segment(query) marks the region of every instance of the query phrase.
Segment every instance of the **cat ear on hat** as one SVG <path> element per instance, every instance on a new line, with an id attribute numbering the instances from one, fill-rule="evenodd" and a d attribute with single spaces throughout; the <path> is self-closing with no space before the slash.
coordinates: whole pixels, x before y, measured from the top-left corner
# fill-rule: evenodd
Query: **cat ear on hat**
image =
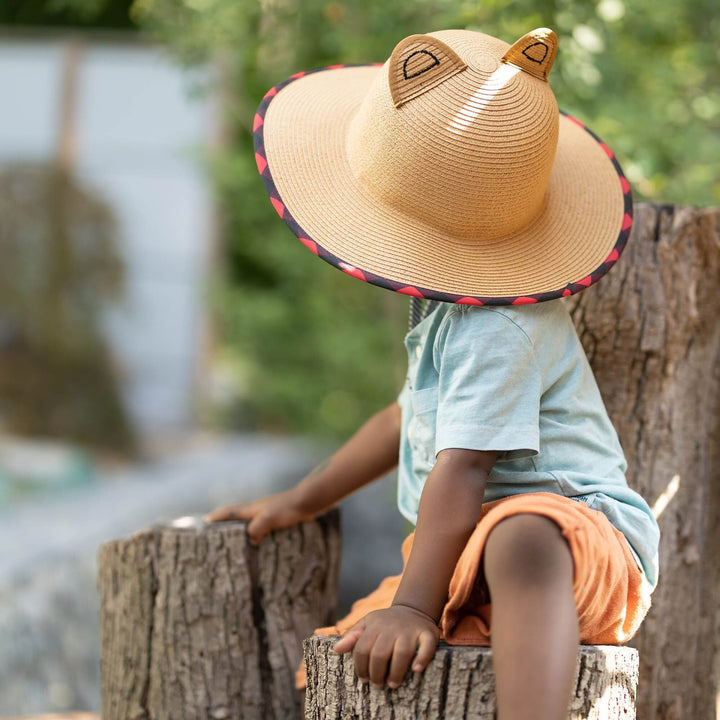
<path id="1" fill-rule="evenodd" d="M 427 35 L 417 34 L 405 38 L 396 46 L 389 60 L 389 85 L 392 98 L 396 108 L 430 90 L 454 75 L 466 69 L 468 67 L 451 48 L 437 38 Z"/>
<path id="2" fill-rule="evenodd" d="M 512 45 L 502 58 L 502 62 L 513 65 L 533 76 L 546 81 L 553 64 L 557 50 L 558 39 L 554 31 L 547 28 L 540 28 L 529 32 Z"/>

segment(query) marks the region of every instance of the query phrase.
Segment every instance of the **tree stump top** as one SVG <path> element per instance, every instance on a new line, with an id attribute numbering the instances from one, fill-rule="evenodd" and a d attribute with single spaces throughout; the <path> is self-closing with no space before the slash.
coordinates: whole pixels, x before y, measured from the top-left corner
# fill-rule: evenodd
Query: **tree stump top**
<path id="1" fill-rule="evenodd" d="M 340 549 L 339 512 L 335 510 L 312 521 L 269 534 L 257 548 L 249 543 L 245 523 L 233 522 L 205 525 L 189 522 L 180 527 L 156 527 L 101 546 L 98 561 L 98 582 L 102 601 L 100 619 L 102 658 L 103 720 L 253 720 L 287 720 L 301 716 L 299 697 L 294 688 L 294 675 L 302 657 L 302 640 L 316 628 L 334 620 Z"/>
<path id="2" fill-rule="evenodd" d="M 375 720 L 439 720 L 446 717 L 455 720 L 494 720 L 496 711 L 494 677 L 492 666 L 492 650 L 487 647 L 453 646 L 441 642 L 433 659 L 423 673 L 408 673 L 403 684 L 395 690 L 376 688 L 357 679 L 351 654 L 338 655 L 331 649 L 338 638 L 334 636 L 314 636 L 304 641 L 305 659 L 308 675 L 305 715 L 306 720 L 352 720 L 369 717 Z M 627 647 L 603 646 L 581 646 L 579 651 L 576 690 L 572 702 L 569 720 L 633 720 L 635 716 L 635 701 L 639 663 L 637 650 Z"/>

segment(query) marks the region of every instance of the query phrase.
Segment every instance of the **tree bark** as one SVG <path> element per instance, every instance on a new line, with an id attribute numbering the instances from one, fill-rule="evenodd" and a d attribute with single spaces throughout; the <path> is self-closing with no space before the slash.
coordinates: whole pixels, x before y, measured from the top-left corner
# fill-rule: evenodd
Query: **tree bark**
<path id="1" fill-rule="evenodd" d="M 338 510 L 316 520 L 269 535 L 258 548 L 249 544 L 244 523 L 215 524 L 196 529 L 165 527 L 143 531 L 128 539 L 107 543 L 100 548 L 98 564 L 99 574 L 103 720 L 204 720 L 208 719 L 287 720 L 303 717 L 293 676 L 302 657 L 302 640 L 316 628 L 334 621 L 341 542 Z"/>
<path id="2" fill-rule="evenodd" d="M 653 598 L 653 607 L 633 645 L 640 650 L 640 684 L 638 694 L 639 720 L 710 720 L 716 718 L 720 638 L 718 607 L 720 580 L 720 378 L 720 210 L 642 204 L 637 207 L 634 228 L 624 256 L 608 276 L 573 299 L 573 317 L 629 462 L 628 481 L 653 507 L 661 527 L 661 580 Z"/>
<path id="3" fill-rule="evenodd" d="M 441 642 L 433 659 L 424 672 L 419 674 L 409 673 L 402 685 L 396 690 L 380 689 L 358 682 L 351 654 L 338 655 L 331 649 L 337 637 L 315 636 L 305 641 L 305 659 L 308 675 L 305 720 L 419 720 L 439 720 L 446 717 L 455 720 L 495 720 L 496 706 L 491 648 L 477 647 L 453 647 Z M 579 653 L 577 682 L 569 720 L 633 720 L 638 670 L 637 652 L 633 649 L 604 646 L 582 646 Z"/>
<path id="4" fill-rule="evenodd" d="M 631 242 L 618 266 L 598 284 L 570 299 L 574 319 L 629 461 L 628 480 L 650 502 L 660 522 L 662 575 L 651 612 L 635 642 L 642 663 L 637 715 L 640 720 L 711 720 L 715 715 L 720 637 L 720 461 L 717 450 L 720 437 L 720 213 L 715 210 L 639 205 Z M 104 720 L 200 718 L 254 718 L 272 720 L 300 717 L 291 677 L 300 658 L 299 642 L 317 626 L 329 624 L 334 614 L 339 542 L 336 516 L 274 534 L 257 549 L 248 545 L 242 524 L 214 525 L 199 531 L 162 528 L 102 546 L 99 561 Z M 488 649 L 441 647 L 428 670 L 392 692 L 356 686 L 349 658 L 329 652 L 330 640 L 312 637 L 305 646 L 309 672 L 307 718 L 491 718 L 494 699 Z M 636 656 L 630 648 L 583 648 L 572 718 L 631 718 Z"/>

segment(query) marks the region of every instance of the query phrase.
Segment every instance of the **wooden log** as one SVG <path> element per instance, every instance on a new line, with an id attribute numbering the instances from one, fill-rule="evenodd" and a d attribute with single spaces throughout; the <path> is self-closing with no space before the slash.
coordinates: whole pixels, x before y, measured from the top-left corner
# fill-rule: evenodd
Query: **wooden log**
<path id="1" fill-rule="evenodd" d="M 634 229 L 623 258 L 608 276 L 576 297 L 573 317 L 628 459 L 628 481 L 654 508 L 661 530 L 661 574 L 652 609 L 633 644 L 640 652 L 640 683 L 638 691 L 638 717 L 648 720 L 710 720 L 716 718 L 716 695 L 720 680 L 720 616 L 717 611 L 720 589 L 720 341 L 720 210 L 640 204 L 636 207 Z"/>
<path id="2" fill-rule="evenodd" d="M 491 648 L 450 646 L 441 642 L 433 659 L 424 672 L 416 674 L 409 671 L 402 685 L 395 690 L 374 688 L 357 680 L 351 654 L 338 655 L 331 649 L 338 637 L 314 636 L 305 641 L 305 659 L 308 675 L 305 720 L 357 720 L 368 718 L 375 720 L 439 720 L 446 717 L 455 720 L 494 720 L 496 712 L 494 679 Z M 638 673 L 638 652 L 632 648 L 604 646 L 582 646 L 579 651 L 577 677 L 569 720 L 633 720 L 635 716 L 634 704 Z"/>
<path id="3" fill-rule="evenodd" d="M 316 520 L 268 535 L 258 548 L 248 542 L 245 523 L 224 523 L 192 528 L 162 527 L 140 532 L 132 537 L 103 544 L 98 555 L 98 581 L 101 599 L 100 613 L 103 720 L 154 720 L 201 719 L 288 720 L 303 717 L 298 695 L 294 688 L 294 673 L 302 657 L 302 641 L 314 628 L 334 622 L 341 541 L 338 510 Z"/>

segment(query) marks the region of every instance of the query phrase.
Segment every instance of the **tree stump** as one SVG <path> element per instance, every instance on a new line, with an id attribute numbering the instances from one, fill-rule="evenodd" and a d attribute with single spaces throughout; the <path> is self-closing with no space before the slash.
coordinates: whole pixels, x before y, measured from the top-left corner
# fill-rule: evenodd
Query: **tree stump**
<path id="1" fill-rule="evenodd" d="M 258 548 L 248 542 L 245 523 L 222 523 L 192 528 L 162 527 L 141 532 L 130 538 L 106 543 L 99 550 L 98 568 L 99 577 L 103 720 L 224 720 L 288 720 L 303 717 L 293 678 L 302 656 L 302 640 L 316 628 L 334 622 L 340 554 L 339 514 L 336 510 L 314 521 L 268 535 Z"/>
<path id="2" fill-rule="evenodd" d="M 720 590 L 720 426 L 720 210 L 708 209 L 638 204 L 632 235 L 622 260 L 604 280 L 570 299 L 574 320 L 627 457 L 629 484 L 648 499 L 661 527 L 661 580 L 653 598 L 653 607 L 633 645 L 640 650 L 641 665 L 636 714 L 643 720 L 712 720 L 716 715 L 716 700 L 720 674 L 720 615 L 717 611 Z M 383 706 L 381 692 L 368 689 L 376 711 Z M 412 693 L 402 695 L 408 703 L 414 702 Z"/>
<path id="3" fill-rule="evenodd" d="M 652 609 L 633 644 L 640 651 L 640 683 L 638 691 L 638 716 L 644 720 L 710 720 L 716 718 L 716 697 L 720 676 L 720 469 L 720 210 L 639 204 L 636 209 L 632 236 L 621 260 L 608 276 L 574 298 L 573 317 L 629 462 L 628 481 L 652 506 L 661 528 L 661 574 Z"/>
<path id="4" fill-rule="evenodd" d="M 638 706 L 640 720 L 712 720 L 719 677 L 720 617 L 716 610 L 720 586 L 720 287 L 720 211 L 639 204 L 631 240 L 622 261 L 603 281 L 570 300 L 574 319 L 629 461 L 628 482 L 647 498 L 660 522 L 662 574 L 652 609 L 635 643 L 642 661 Z M 300 657 L 299 641 L 317 626 L 330 624 L 335 602 L 339 538 L 337 519 L 327 518 L 273 535 L 257 549 L 248 545 L 243 524 L 216 525 L 198 530 L 157 529 L 106 545 L 100 551 L 101 628 L 103 683 L 103 720 L 202 718 L 257 718 L 276 720 L 300 716 L 291 676 Z M 433 718 L 433 708 L 444 708 L 444 718 L 486 718 L 494 701 L 486 649 L 441 646 L 430 668 L 395 691 L 358 688 L 345 664 L 350 658 L 333 654 L 319 637 L 307 642 L 308 718 Z M 582 648 L 574 718 L 632 718 L 636 654 L 628 648 Z"/>
<path id="5" fill-rule="evenodd" d="M 305 659 L 308 677 L 305 720 L 357 720 L 368 718 L 375 720 L 439 720 L 446 717 L 455 720 L 491 720 L 495 719 L 496 707 L 491 648 L 451 646 L 441 642 L 433 659 L 423 673 L 408 673 L 402 685 L 395 690 L 377 688 L 358 682 L 351 654 L 338 655 L 331 648 L 338 638 L 329 636 L 315 636 L 305 641 Z M 631 720 L 635 718 L 634 704 L 638 673 L 637 651 L 632 648 L 604 646 L 582 646 L 579 653 L 576 689 L 568 720 Z"/>

